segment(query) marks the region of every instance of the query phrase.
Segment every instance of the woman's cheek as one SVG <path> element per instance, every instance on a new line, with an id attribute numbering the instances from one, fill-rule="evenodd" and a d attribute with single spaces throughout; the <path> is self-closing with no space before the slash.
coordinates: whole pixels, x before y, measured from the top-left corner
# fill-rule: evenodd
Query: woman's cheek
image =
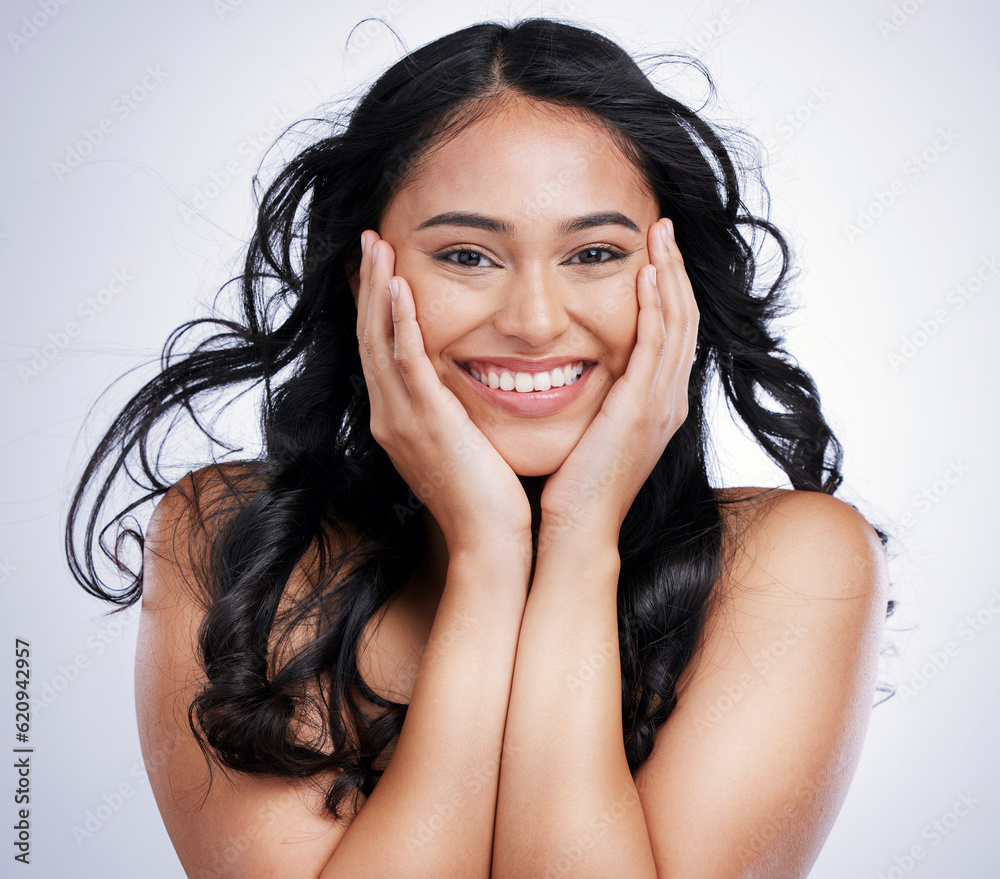
<path id="1" fill-rule="evenodd" d="M 461 341 L 465 336 L 479 328 L 484 322 L 488 321 L 489 315 L 483 313 L 484 297 L 478 297 L 464 285 L 439 278 L 430 278 L 412 286 L 417 317 L 427 354 L 433 361 L 436 355 L 453 343 Z M 470 351 L 463 347 L 461 354 L 469 355 Z"/>
<path id="2" fill-rule="evenodd" d="M 618 282 L 600 291 L 593 303 L 592 320 L 593 333 L 601 340 L 611 355 L 611 360 L 620 368 L 615 371 L 619 374 L 623 373 L 637 341 L 638 304 L 636 290 L 627 283 Z"/>
<path id="3" fill-rule="evenodd" d="M 438 324 L 447 319 L 448 315 L 453 313 L 461 298 L 456 285 L 444 282 L 439 279 L 431 277 L 421 283 L 419 290 L 414 289 L 414 297 L 417 310 L 418 320 L 422 319 Z"/>

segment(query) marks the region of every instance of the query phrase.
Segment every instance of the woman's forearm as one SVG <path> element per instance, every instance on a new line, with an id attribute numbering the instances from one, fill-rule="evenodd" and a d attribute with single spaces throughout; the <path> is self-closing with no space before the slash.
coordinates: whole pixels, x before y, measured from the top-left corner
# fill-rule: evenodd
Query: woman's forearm
<path id="1" fill-rule="evenodd" d="M 543 532 L 539 557 L 521 627 L 509 705 L 497 806 L 493 869 L 494 879 L 578 877 L 656 877 L 643 814 L 624 752 L 621 714 L 621 675 L 618 642 L 616 598 L 620 560 L 615 547 L 578 546 L 559 538 L 547 543 Z"/>
<path id="2" fill-rule="evenodd" d="M 524 607 L 531 561 L 529 544 L 525 549 L 502 547 L 466 552 L 450 560 L 446 582 L 395 751 L 381 779 L 340 842 L 320 879 L 381 876 L 406 877 L 489 877 L 499 769 L 518 631 Z"/>

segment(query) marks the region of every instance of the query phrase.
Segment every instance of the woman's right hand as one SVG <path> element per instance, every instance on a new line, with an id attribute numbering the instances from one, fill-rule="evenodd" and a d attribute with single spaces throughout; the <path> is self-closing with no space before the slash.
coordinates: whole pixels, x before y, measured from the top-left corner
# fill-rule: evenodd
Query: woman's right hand
<path id="1" fill-rule="evenodd" d="M 362 255 L 359 276 L 357 329 L 362 363 L 371 404 L 371 429 L 373 437 L 386 451 L 399 473 L 435 518 L 443 532 L 450 553 L 500 543 L 531 547 L 531 511 L 525 492 L 516 474 L 473 422 L 456 396 L 442 384 L 424 349 L 412 292 L 405 279 L 393 275 L 395 255 L 391 246 L 370 228 L 362 233 Z M 391 300 L 390 278 L 399 290 L 395 302 Z M 377 250 L 377 260 L 372 264 L 372 250 Z"/>

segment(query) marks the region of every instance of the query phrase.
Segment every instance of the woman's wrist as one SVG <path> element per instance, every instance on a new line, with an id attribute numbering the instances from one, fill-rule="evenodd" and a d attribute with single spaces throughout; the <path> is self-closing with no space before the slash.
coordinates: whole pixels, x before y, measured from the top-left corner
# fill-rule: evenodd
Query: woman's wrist
<path id="1" fill-rule="evenodd" d="M 461 527 L 444 528 L 443 533 L 449 553 L 463 553 L 487 556 L 491 554 L 515 551 L 530 551 L 532 543 L 531 536 L 531 522 L 529 516 L 517 525 L 495 521 L 489 523 L 468 521 Z"/>
<path id="2" fill-rule="evenodd" d="M 506 534 L 494 537 L 480 535 L 473 538 L 446 540 L 449 569 L 477 570 L 495 576 L 499 575 L 507 579 L 521 575 L 526 584 L 530 573 L 532 561 L 532 539 L 530 529 L 518 534 Z"/>
<path id="3" fill-rule="evenodd" d="M 618 560 L 619 526 L 607 521 L 598 521 L 592 516 L 547 512 L 543 510 L 541 517 L 538 538 L 538 556 L 561 556 L 565 562 L 584 561 L 590 559 L 613 557 Z"/>
<path id="4" fill-rule="evenodd" d="M 476 557 L 488 557 L 497 555 L 526 553 L 530 561 L 532 538 L 530 508 L 524 498 L 524 514 L 515 520 L 490 517 L 487 512 L 489 505 L 485 504 L 475 518 L 467 514 L 463 516 L 453 514 L 448 518 L 442 517 L 438 519 L 450 559 L 460 554 Z"/>
<path id="5" fill-rule="evenodd" d="M 579 584 L 590 581 L 601 583 L 610 581 L 616 583 L 621 566 L 617 531 L 575 527 L 561 518 L 547 519 L 543 516 L 539 533 L 537 558 L 533 583 L 541 578 Z"/>

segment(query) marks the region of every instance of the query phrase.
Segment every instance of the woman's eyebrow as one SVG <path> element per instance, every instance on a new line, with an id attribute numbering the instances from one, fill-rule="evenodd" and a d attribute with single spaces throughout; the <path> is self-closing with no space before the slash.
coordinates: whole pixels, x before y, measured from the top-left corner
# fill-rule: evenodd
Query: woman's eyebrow
<path id="1" fill-rule="evenodd" d="M 471 212 L 452 211 L 436 215 L 418 225 L 414 231 L 418 231 L 429 227 L 445 225 L 479 229 L 512 238 L 514 231 L 514 224 L 506 220 L 489 217 Z M 581 216 L 566 220 L 559 227 L 559 234 L 564 235 L 590 228 L 608 225 L 619 225 L 636 232 L 641 231 L 636 223 L 619 211 L 606 211 Z"/>

